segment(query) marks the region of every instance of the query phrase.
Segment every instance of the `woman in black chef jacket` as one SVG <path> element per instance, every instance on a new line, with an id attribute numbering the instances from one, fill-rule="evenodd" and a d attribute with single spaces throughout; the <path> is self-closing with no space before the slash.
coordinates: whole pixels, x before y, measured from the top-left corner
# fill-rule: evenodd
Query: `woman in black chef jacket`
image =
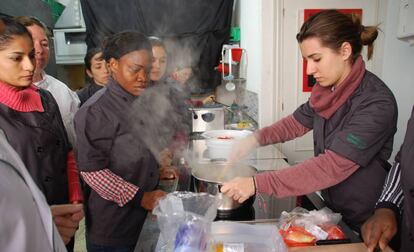
<path id="1" fill-rule="evenodd" d="M 153 153 L 159 153 L 158 160 L 160 167 L 161 179 L 172 179 L 179 175 L 172 163 L 174 156 L 179 155 L 181 150 L 187 143 L 191 125 L 191 114 L 185 102 L 185 95 L 177 87 L 178 85 L 167 82 L 167 66 L 169 62 L 169 57 L 164 43 L 159 37 L 149 37 L 149 41 L 152 47 L 152 55 L 153 53 L 152 65 L 149 77 L 150 79 L 148 87 L 138 101 L 134 102 L 133 106 L 140 108 L 141 113 L 136 113 L 132 115 L 134 121 L 143 121 L 135 134 L 143 136 L 143 140 L 147 142 L 147 145 L 151 146 Z"/>
<path id="2" fill-rule="evenodd" d="M 149 37 L 149 40 L 151 44 L 152 48 L 153 59 L 152 62 L 152 67 L 150 73 L 150 83 L 151 85 L 155 85 L 159 83 L 163 83 L 167 70 L 168 60 L 168 56 L 164 42 L 159 38 L 155 37 Z"/>
<path id="3" fill-rule="evenodd" d="M 221 190 L 234 199 L 242 202 L 256 193 L 273 194 L 278 197 L 298 196 L 321 190 L 325 202 L 333 211 L 341 213 L 344 221 L 356 231 L 372 213 L 377 199 L 380 195 L 385 178 L 391 166 L 387 161 L 391 155 L 397 119 L 397 105 L 391 90 L 376 76 L 366 69 L 361 54 L 363 45 L 368 45 L 368 60 L 372 54 L 373 44 L 378 34 L 377 27 L 368 27 L 361 25 L 359 18 L 341 13 L 335 10 L 325 10 L 311 16 L 302 26 L 296 37 L 302 54 L 307 61 L 307 74 L 315 78 L 316 82 L 308 101 L 295 110 L 293 114 L 288 116 L 268 127 L 262 129 L 235 146 L 243 148 L 284 142 L 302 136 L 311 130 L 313 131 L 314 157 L 308 159 L 287 169 L 262 173 L 250 178 L 238 178 L 224 184 Z M 239 149 L 233 155 L 243 154 L 244 150 Z"/>
<path id="4" fill-rule="evenodd" d="M 33 75 L 35 67 L 35 55 L 32 37 L 28 30 L 21 24 L 14 20 L 7 18 L 0 18 L 0 127 L 4 132 L 11 146 L 16 150 L 36 184 L 44 195 L 49 205 L 57 205 L 81 202 L 82 198 L 77 171 L 71 146 L 68 139 L 56 101 L 50 93 L 33 85 Z M 76 228 L 83 215 L 80 205 L 72 204 L 65 207 L 74 209 L 74 215 L 60 216 L 53 216 L 65 243 L 72 242 L 68 247 L 69 251 L 73 246 L 73 239 L 74 232 L 67 233 L 66 227 L 60 228 L 62 222 Z M 52 214 L 54 211 L 52 206 Z"/>
<path id="5" fill-rule="evenodd" d="M 88 50 L 85 56 L 84 61 L 86 73 L 89 78 L 87 86 L 81 89 L 76 92 L 81 102 L 80 106 L 84 104 L 87 100 L 103 87 L 105 86 L 108 80 L 109 76 L 109 72 L 105 61 L 103 57 L 102 49 L 98 47 L 96 48 L 92 48 Z"/>
<path id="6" fill-rule="evenodd" d="M 159 198 L 165 195 L 163 191 L 155 190 L 159 177 L 159 172 L 156 160 L 140 139 L 132 135 L 131 131 L 133 127 L 129 119 L 131 113 L 140 113 L 139 109 L 131 112 L 131 104 L 137 100 L 146 87 L 151 67 L 152 57 L 151 46 L 147 38 L 138 32 L 126 31 L 114 35 L 107 40 L 103 52 L 104 58 L 109 66 L 111 77 L 103 91 L 97 93 L 86 102 L 75 116 L 75 125 L 79 146 L 77 150 L 78 167 L 85 182 L 92 189 L 86 201 L 86 238 L 88 251 L 133 251 L 148 211 L 153 209 Z"/>

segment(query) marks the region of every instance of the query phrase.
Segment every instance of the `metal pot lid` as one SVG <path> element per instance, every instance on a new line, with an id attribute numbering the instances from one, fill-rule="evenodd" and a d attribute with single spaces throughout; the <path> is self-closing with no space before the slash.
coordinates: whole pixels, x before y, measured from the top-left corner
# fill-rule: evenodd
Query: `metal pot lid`
<path id="1" fill-rule="evenodd" d="M 203 104 L 202 106 L 198 106 L 194 107 L 194 106 L 188 108 L 191 110 L 197 111 L 204 110 L 209 110 L 213 111 L 218 110 L 224 111 L 225 108 L 224 105 L 220 104 L 212 103 L 214 104 Z"/>
<path id="2" fill-rule="evenodd" d="M 192 164 L 192 174 L 196 179 L 207 182 L 221 184 L 230 180 L 236 177 L 247 177 L 254 176 L 257 172 L 256 168 L 252 166 L 245 164 L 237 164 L 233 166 L 229 166 L 229 164 L 225 162 L 208 162 L 204 163 L 200 163 Z"/>

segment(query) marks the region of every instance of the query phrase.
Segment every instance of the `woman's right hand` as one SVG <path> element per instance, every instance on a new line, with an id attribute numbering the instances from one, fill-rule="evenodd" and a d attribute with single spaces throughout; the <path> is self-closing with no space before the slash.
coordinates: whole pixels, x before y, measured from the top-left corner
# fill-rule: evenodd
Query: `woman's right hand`
<path id="1" fill-rule="evenodd" d="M 143 196 L 141 200 L 141 206 L 148 211 L 152 211 L 154 209 L 157 204 L 159 199 L 165 196 L 167 193 L 161 190 L 157 190 L 149 192 L 144 192 Z"/>
<path id="2" fill-rule="evenodd" d="M 240 203 L 242 203 L 248 199 L 256 193 L 255 191 L 256 185 L 255 187 L 255 182 L 253 177 L 237 177 L 225 183 L 224 183 L 220 190 L 223 193 L 227 196 Z"/>
<path id="3" fill-rule="evenodd" d="M 260 146 L 260 145 L 254 134 L 251 135 L 238 141 L 234 144 L 230 154 L 229 157 L 228 162 L 231 164 L 235 164 L 237 163 L 241 160 L 245 158 L 255 149 Z"/>

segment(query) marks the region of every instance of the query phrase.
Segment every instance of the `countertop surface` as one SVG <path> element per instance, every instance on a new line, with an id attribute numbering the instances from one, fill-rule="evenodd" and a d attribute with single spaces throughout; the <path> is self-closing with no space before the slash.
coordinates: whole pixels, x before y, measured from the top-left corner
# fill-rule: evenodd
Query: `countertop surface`
<path id="1" fill-rule="evenodd" d="M 286 161 L 286 156 L 273 146 L 259 147 L 249 158 L 247 161 L 250 165 L 254 166 L 259 172 L 270 170 L 275 170 L 289 167 L 289 165 Z M 272 197 L 264 196 L 266 204 L 265 206 L 259 205 L 257 201 L 254 204 L 256 219 L 266 219 L 279 217 L 282 210 L 291 210 L 294 206 L 295 201 L 294 198 L 276 199 Z M 159 236 L 160 231 L 155 216 L 149 213 L 145 222 L 134 252 L 140 252 L 155 251 Z M 181 175 L 180 180 L 168 180 L 160 181 L 160 189 L 170 192 L 177 190 L 189 190 L 190 188 L 189 171 L 184 167 L 178 167 Z M 200 160 L 208 161 L 209 159 L 205 140 L 192 140 L 190 147 L 193 150 L 192 157 Z"/>
<path id="2" fill-rule="evenodd" d="M 247 161 L 250 165 L 254 166 L 259 172 L 282 169 L 289 167 L 285 156 L 275 146 L 266 146 L 258 149 Z M 296 198 L 292 197 L 283 199 L 278 199 L 266 195 L 262 195 L 263 199 L 260 205 L 257 199 L 254 204 L 255 214 L 255 220 L 266 222 L 266 220 L 279 218 L 282 211 L 291 211 L 295 206 Z M 155 216 L 149 213 L 147 217 L 134 252 L 140 252 L 155 251 L 158 243 L 160 231 Z M 160 189 L 170 192 L 178 190 L 190 190 L 191 179 L 190 178 L 191 171 L 186 167 L 178 167 L 181 176 L 179 180 L 165 180 L 160 182 Z M 363 244 L 354 243 L 352 244 L 327 246 L 323 246 L 300 248 L 294 248 L 288 250 L 290 251 L 340 251 L 367 251 Z M 208 156 L 205 155 L 205 140 L 193 140 L 192 145 L 195 149 L 193 158 L 208 160 Z"/>
<path id="3" fill-rule="evenodd" d="M 307 247 L 303 247 L 289 248 L 288 252 L 365 252 L 367 251 L 367 247 L 362 243 L 353 243 L 351 244 L 331 245 L 317 246 Z M 392 252 L 393 250 L 389 248 L 385 248 L 384 252 Z"/>
<path id="4" fill-rule="evenodd" d="M 285 168 L 289 166 L 287 162 L 287 157 L 277 148 L 273 145 L 268 145 L 270 146 L 259 147 L 252 153 L 247 157 L 246 162 L 253 165 L 258 165 L 256 167 L 259 171 L 264 170 L 277 170 L 281 168 Z M 190 158 L 195 161 L 206 162 L 211 160 L 209 154 L 205 139 L 199 139 L 195 140 L 192 140 L 189 147 L 191 151 Z"/>

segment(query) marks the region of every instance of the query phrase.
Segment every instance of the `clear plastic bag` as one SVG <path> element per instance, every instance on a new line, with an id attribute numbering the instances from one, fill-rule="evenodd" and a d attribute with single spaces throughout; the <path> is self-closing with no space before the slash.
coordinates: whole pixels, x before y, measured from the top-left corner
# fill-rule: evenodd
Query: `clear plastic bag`
<path id="1" fill-rule="evenodd" d="M 157 216 L 157 220 L 161 231 L 161 237 L 164 243 L 163 248 L 164 251 L 173 251 L 177 252 L 192 251 L 206 251 L 210 233 L 211 224 L 216 216 L 218 204 L 218 198 L 212 195 L 205 193 L 181 192 L 174 192 L 168 194 L 158 202 L 158 205 L 153 209 L 153 214 Z"/>
<path id="2" fill-rule="evenodd" d="M 317 240 L 334 239 L 341 239 L 346 238 L 339 226 L 337 226 L 342 217 L 341 214 L 332 212 L 329 208 L 323 208 L 319 210 L 315 210 L 309 211 L 302 208 L 298 207 L 289 212 L 282 212 L 279 224 L 279 226 L 282 235 L 286 243 L 290 246 L 296 246 L 313 245 Z"/>

